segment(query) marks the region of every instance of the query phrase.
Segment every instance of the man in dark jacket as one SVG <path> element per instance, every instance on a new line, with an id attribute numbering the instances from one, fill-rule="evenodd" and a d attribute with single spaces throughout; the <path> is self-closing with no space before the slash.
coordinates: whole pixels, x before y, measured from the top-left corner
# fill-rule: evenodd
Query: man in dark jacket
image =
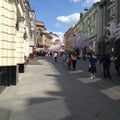
<path id="1" fill-rule="evenodd" d="M 120 78 L 120 55 L 118 55 L 115 60 L 114 62 L 115 64 L 115 69 L 117 73 L 117 74 Z"/>
<path id="2" fill-rule="evenodd" d="M 105 52 L 102 57 L 100 61 L 100 63 L 103 63 L 103 72 L 104 78 L 109 77 L 107 78 L 111 79 L 110 68 L 111 61 L 110 58 L 109 54 L 106 52 Z"/>

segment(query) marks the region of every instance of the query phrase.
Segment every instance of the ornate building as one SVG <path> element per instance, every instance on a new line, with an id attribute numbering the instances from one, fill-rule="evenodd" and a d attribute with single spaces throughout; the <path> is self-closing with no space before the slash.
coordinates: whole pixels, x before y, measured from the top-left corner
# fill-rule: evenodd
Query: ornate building
<path id="1" fill-rule="evenodd" d="M 41 21 L 36 21 L 36 43 L 37 45 L 35 46 L 41 49 L 41 51 L 47 52 L 48 46 L 49 48 L 52 43 L 52 37 L 50 32 L 49 34 L 46 30 L 44 23 Z"/>
<path id="2" fill-rule="evenodd" d="M 73 27 L 72 27 L 66 31 L 64 35 L 65 49 L 65 50 L 69 51 L 73 49 L 72 48 L 71 40 L 73 36 Z"/>
<path id="3" fill-rule="evenodd" d="M 103 47 L 103 51 L 107 51 L 111 54 L 119 54 L 120 48 L 120 41 L 119 43 L 120 35 L 120 29 L 119 31 L 120 27 L 120 1 L 118 0 L 101 0 L 101 4 L 100 6 L 102 10 L 102 31 Z"/>
<path id="4" fill-rule="evenodd" d="M 86 56 L 86 54 L 90 51 L 88 50 L 92 50 L 97 54 L 99 54 L 98 45 L 98 43 L 100 40 L 102 32 L 101 31 L 101 9 L 99 8 L 100 2 L 97 2 L 92 5 L 90 9 L 83 9 L 85 10 L 81 13 L 80 14 L 80 18 L 77 24 L 74 26 L 73 31 L 73 44 L 74 46 L 77 50 L 80 57 L 82 57 Z"/>

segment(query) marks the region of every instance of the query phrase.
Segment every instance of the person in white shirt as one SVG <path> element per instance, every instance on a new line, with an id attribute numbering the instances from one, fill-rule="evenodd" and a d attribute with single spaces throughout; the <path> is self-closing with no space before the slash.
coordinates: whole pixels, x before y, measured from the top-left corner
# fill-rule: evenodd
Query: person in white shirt
<path id="1" fill-rule="evenodd" d="M 57 61 L 58 53 L 56 52 L 54 52 L 54 59 L 56 63 Z"/>

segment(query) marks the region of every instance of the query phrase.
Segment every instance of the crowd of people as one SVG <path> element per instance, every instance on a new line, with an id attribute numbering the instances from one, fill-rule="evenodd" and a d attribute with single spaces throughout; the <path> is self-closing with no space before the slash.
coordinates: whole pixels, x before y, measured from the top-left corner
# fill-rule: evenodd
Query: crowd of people
<path id="1" fill-rule="evenodd" d="M 111 62 L 113 62 L 115 67 L 116 72 L 119 78 L 120 76 L 120 55 L 116 56 L 115 55 L 111 57 L 108 53 L 109 52 L 103 52 L 105 53 L 101 56 L 102 57 L 98 59 L 94 52 L 92 50 L 87 56 L 87 58 L 86 58 L 88 62 L 88 70 L 90 73 L 90 78 L 93 79 L 95 78 L 95 73 L 97 72 L 96 63 L 101 64 L 102 64 L 103 68 L 103 77 L 105 78 L 112 79 L 110 71 Z M 62 55 L 63 60 L 62 58 L 62 60 L 63 64 L 67 63 L 68 70 L 72 70 L 75 71 L 76 69 L 77 58 L 77 54 L 76 51 L 68 52 L 69 51 L 65 52 Z M 55 61 L 56 63 L 58 58 L 58 53 L 56 52 L 53 53 L 53 57 Z"/>
<path id="2" fill-rule="evenodd" d="M 62 55 L 63 59 L 62 63 L 63 61 L 63 65 L 66 61 L 67 62 L 68 68 L 69 70 L 74 69 L 72 70 L 76 70 L 76 69 L 77 55 L 75 51 L 71 52 L 64 52 Z M 55 52 L 53 53 L 53 57 L 55 61 L 56 62 L 57 62 L 58 54 L 59 53 Z M 71 67 L 72 67 L 72 68 L 71 69 Z"/>
<path id="3" fill-rule="evenodd" d="M 91 52 L 89 55 L 88 59 L 89 61 L 89 69 L 88 69 L 90 73 L 91 71 L 91 79 L 95 78 L 95 74 L 97 70 L 96 65 L 97 61 L 99 64 L 103 64 L 103 77 L 105 78 L 112 79 L 110 71 L 111 64 L 113 61 L 115 68 L 116 72 L 119 78 L 120 76 L 120 55 L 117 56 L 113 55 L 115 56 L 110 56 L 110 55 L 108 52 L 104 52 L 104 53 L 101 58 L 98 59 L 94 52 Z"/>

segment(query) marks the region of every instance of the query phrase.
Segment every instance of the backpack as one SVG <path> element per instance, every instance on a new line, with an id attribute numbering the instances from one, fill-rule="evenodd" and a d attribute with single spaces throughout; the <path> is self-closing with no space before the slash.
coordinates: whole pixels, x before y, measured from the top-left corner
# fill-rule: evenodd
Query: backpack
<path id="1" fill-rule="evenodd" d="M 71 56 L 68 56 L 67 58 L 67 62 L 71 62 L 72 59 Z"/>

